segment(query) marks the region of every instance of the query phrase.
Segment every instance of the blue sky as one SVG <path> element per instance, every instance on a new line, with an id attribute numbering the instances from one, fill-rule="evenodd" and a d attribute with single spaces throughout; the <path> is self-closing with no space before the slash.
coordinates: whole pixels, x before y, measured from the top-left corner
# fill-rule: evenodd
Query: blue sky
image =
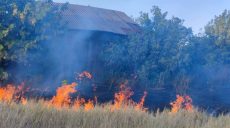
<path id="1" fill-rule="evenodd" d="M 67 2 L 75 4 L 86 5 L 103 8 L 117 10 L 125 12 L 128 16 L 138 17 L 140 11 L 147 12 L 151 9 L 153 5 L 157 5 L 158 6 L 164 11 L 168 11 L 169 17 L 174 16 L 176 16 L 180 18 L 185 20 L 185 25 L 189 27 L 192 27 L 195 33 L 198 33 L 203 26 L 207 24 L 214 16 L 219 14 L 225 9 L 226 9 L 230 10 L 230 0 L 53 0 L 56 2 Z"/>

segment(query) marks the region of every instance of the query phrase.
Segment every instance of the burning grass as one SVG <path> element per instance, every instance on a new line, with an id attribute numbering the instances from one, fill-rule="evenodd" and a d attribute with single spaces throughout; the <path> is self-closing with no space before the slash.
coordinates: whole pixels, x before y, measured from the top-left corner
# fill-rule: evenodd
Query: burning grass
<path id="1" fill-rule="evenodd" d="M 110 104 L 102 106 L 96 106 L 92 109 L 87 111 L 82 107 L 76 110 L 74 108 L 64 109 L 57 109 L 54 107 L 47 107 L 43 105 L 42 101 L 38 102 L 32 101 L 27 101 L 29 102 L 25 105 L 13 103 L 10 104 L 6 103 L 0 103 L 0 127 L 3 128 L 229 128 L 230 124 L 230 116 L 228 115 L 216 117 L 209 116 L 209 115 L 203 112 L 199 112 L 195 110 L 191 112 L 185 110 L 181 110 L 174 114 L 171 114 L 169 110 L 166 110 L 162 112 L 151 113 L 142 111 L 136 111 L 133 106 L 126 107 L 126 109 L 122 109 L 111 111 L 110 108 Z"/>
<path id="2" fill-rule="evenodd" d="M 200 112 L 193 108 L 191 98 L 187 96 L 177 96 L 177 99 L 171 103 L 172 107 L 171 110 L 167 110 L 160 112 L 150 113 L 147 109 L 143 107 L 145 98 L 147 94 L 146 91 L 138 104 L 136 103 L 129 98 L 133 94 L 130 89 L 123 86 L 121 86 L 121 90 L 115 94 L 113 103 L 98 105 L 96 99 L 87 101 L 84 99 L 79 97 L 72 102 L 70 94 L 77 92 L 74 88 L 78 84 L 74 83 L 68 85 L 64 85 L 58 88 L 54 97 L 49 100 L 26 100 L 21 94 L 19 90 L 22 90 L 9 85 L 4 88 L 0 88 L 1 92 L 8 92 L 0 97 L 0 128 L 229 128 L 230 124 L 230 115 L 221 115 L 218 117 L 214 117 L 209 115 L 204 112 Z"/>
<path id="3" fill-rule="evenodd" d="M 139 102 L 135 102 L 130 98 L 133 94 L 132 90 L 123 84 L 120 87 L 120 92 L 115 93 L 113 102 L 105 104 L 98 104 L 96 96 L 93 101 L 78 97 L 75 99 L 71 97 L 71 94 L 77 93 L 76 87 L 78 83 L 73 83 L 71 84 L 64 84 L 56 90 L 56 94 L 50 99 L 44 100 L 40 99 L 34 100 L 27 100 L 24 95 L 27 90 L 24 86 L 20 86 L 16 87 L 12 85 L 8 85 L 0 88 L 0 128 L 230 128 L 230 115 L 222 115 L 218 117 L 214 117 L 209 115 L 204 112 L 200 112 L 195 109 L 192 104 L 192 99 L 188 96 L 183 96 L 177 95 L 177 99 L 171 103 L 171 110 L 166 110 L 162 112 L 151 113 L 144 107 L 145 97 L 147 96 L 147 92 L 145 92 Z M 82 80 L 83 77 L 92 78 L 90 74 L 85 73 L 80 75 Z"/>

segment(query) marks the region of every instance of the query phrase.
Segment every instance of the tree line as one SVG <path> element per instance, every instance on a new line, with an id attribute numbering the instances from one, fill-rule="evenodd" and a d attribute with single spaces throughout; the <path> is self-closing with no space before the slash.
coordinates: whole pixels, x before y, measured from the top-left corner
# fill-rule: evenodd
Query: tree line
<path id="1" fill-rule="evenodd" d="M 136 87 L 145 88 L 153 87 L 154 88 L 159 88 L 171 86 L 176 88 L 180 91 L 192 86 L 210 86 L 214 84 L 230 84 L 230 66 L 230 11 L 224 9 L 223 13 L 217 16 L 206 25 L 204 32 L 197 34 L 193 34 L 192 29 L 184 26 L 183 20 L 177 17 L 167 18 L 167 12 L 163 12 L 159 7 L 153 6 L 150 13 L 141 13 L 139 17 L 135 20 L 140 26 L 141 31 L 130 35 L 126 38 L 107 43 L 103 47 L 100 57 L 104 64 L 106 78 L 103 80 L 115 84 L 128 80 L 130 84 Z M 34 59 L 43 58 L 35 53 L 31 56 L 27 56 L 28 52 L 39 50 L 45 50 L 41 42 L 48 42 L 49 39 L 63 33 L 64 24 L 60 22 L 60 15 L 66 6 L 52 6 L 53 2 L 49 1 L 44 2 L 32 0 L 19 1 L 17 0 L 2 0 L 0 3 L 0 79 L 1 83 L 9 81 L 13 78 L 10 72 L 11 67 L 20 63 L 29 66 Z"/>
<path id="2" fill-rule="evenodd" d="M 206 25 L 204 32 L 197 34 L 193 34 L 192 29 L 184 26 L 182 19 L 176 17 L 168 18 L 167 16 L 167 12 L 162 12 L 160 8 L 154 5 L 150 14 L 146 13 L 141 13 L 140 17 L 136 20 L 141 28 L 141 32 L 131 35 L 126 39 L 112 42 L 105 46 L 104 50 L 102 53 L 103 59 L 107 68 L 108 78 L 115 77 L 118 82 L 120 82 L 128 79 L 135 87 L 140 86 L 140 88 L 147 88 L 151 87 L 154 88 L 175 87 L 178 92 L 182 92 L 191 86 L 201 86 L 224 85 L 230 84 L 229 78 L 230 72 L 230 29 L 230 11 L 224 10 L 223 13 L 217 16 Z"/>

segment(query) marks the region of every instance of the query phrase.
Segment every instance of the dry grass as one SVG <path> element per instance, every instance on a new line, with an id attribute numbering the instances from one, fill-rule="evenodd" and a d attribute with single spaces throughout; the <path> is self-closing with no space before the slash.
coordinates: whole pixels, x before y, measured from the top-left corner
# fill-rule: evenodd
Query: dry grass
<path id="1" fill-rule="evenodd" d="M 75 111 L 70 109 L 65 109 L 59 110 L 52 108 L 48 108 L 38 103 L 31 102 L 23 107 L 23 105 L 13 104 L 9 105 L 5 104 L 0 104 L 0 128 L 230 128 L 230 116 L 228 115 L 216 117 L 209 116 L 205 113 L 196 111 L 192 112 L 181 111 L 175 114 L 169 114 L 169 111 L 165 110 L 164 112 L 150 113 L 143 112 L 137 111 L 130 107 L 125 110 L 119 110 L 112 112 L 107 108 L 103 108 L 98 106 L 94 109 L 90 111 L 86 112 L 82 110 Z"/>

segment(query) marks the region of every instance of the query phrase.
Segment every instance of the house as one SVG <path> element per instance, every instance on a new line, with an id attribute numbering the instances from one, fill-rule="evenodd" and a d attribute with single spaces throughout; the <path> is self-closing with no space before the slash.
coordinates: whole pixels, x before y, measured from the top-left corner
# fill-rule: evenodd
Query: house
<path id="1" fill-rule="evenodd" d="M 107 45 L 109 43 L 117 41 L 115 40 L 126 38 L 130 34 L 138 32 L 140 30 L 138 25 L 129 17 L 125 13 L 118 11 L 99 8 L 88 6 L 76 5 L 72 4 L 68 4 L 66 10 L 62 14 L 62 20 L 66 25 L 68 31 L 66 32 L 64 37 L 57 37 L 54 41 L 50 47 L 50 55 L 54 58 L 56 65 L 55 70 L 58 70 L 54 73 L 59 75 L 55 75 L 56 81 L 60 81 L 66 79 L 72 78 L 74 75 L 74 73 L 78 73 L 85 70 L 92 73 L 97 83 L 103 83 L 103 75 L 105 75 L 103 69 L 103 63 L 99 58 L 103 45 Z M 63 4 L 57 3 L 58 6 Z"/>

